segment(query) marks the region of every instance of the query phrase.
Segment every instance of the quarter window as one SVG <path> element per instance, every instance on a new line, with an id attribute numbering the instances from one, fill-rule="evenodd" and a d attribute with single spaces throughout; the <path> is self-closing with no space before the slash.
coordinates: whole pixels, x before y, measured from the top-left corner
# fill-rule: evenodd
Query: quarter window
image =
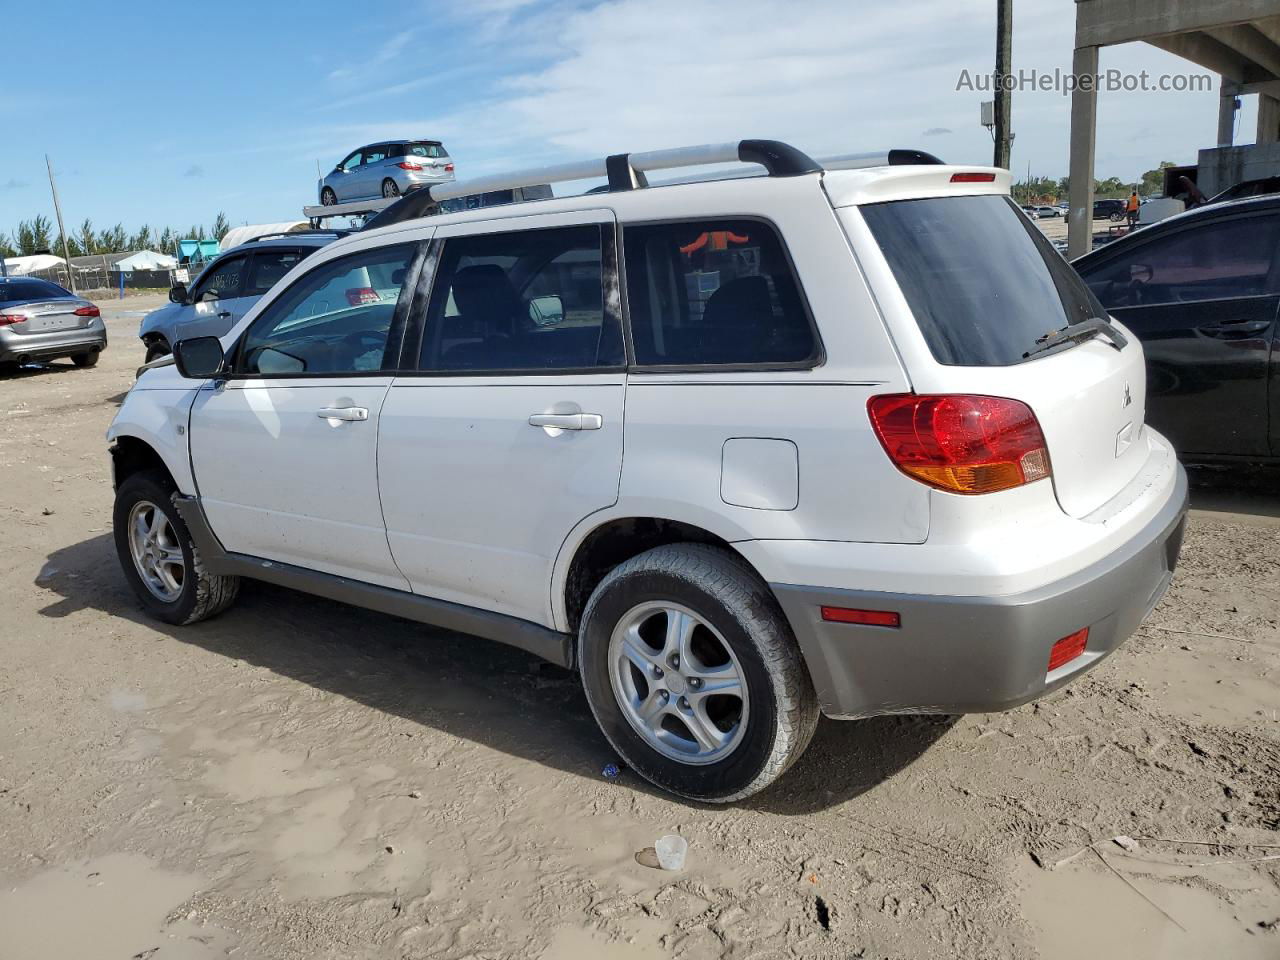
<path id="1" fill-rule="evenodd" d="M 1191 226 L 1169 236 L 1156 239 L 1130 249 L 1126 254 L 1087 274 L 1085 280 L 1106 308 L 1205 301 L 1261 295 L 1267 292 L 1267 279 L 1280 238 L 1280 216 L 1239 217 L 1199 226 Z"/>
<path id="2" fill-rule="evenodd" d="M 643 366 L 667 366 L 797 364 L 812 362 L 818 354 L 816 339 L 795 278 L 775 229 L 760 221 L 727 219 L 631 226 L 624 228 L 627 289 L 636 364 Z"/>
<path id="3" fill-rule="evenodd" d="M 602 227 L 586 226 L 451 238 L 446 242 L 430 300 L 420 365 L 425 371 L 540 371 L 622 366 L 624 360 L 621 335 L 616 316 L 605 310 L 602 283 Z"/>
<path id="4" fill-rule="evenodd" d="M 405 244 L 368 251 L 325 263 L 298 279 L 259 316 L 247 333 L 240 349 L 237 373 L 272 376 L 321 375 L 374 372 L 383 368 L 391 324 L 397 303 L 404 290 L 404 280 L 414 250 L 413 245 Z"/>

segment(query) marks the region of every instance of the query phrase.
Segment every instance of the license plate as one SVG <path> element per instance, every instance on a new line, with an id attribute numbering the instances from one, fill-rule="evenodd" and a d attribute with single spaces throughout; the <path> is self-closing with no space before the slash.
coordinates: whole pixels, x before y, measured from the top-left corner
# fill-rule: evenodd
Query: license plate
<path id="1" fill-rule="evenodd" d="M 28 320 L 27 326 L 30 331 L 48 331 L 67 328 L 75 325 L 79 319 L 73 315 L 59 315 L 43 316 L 37 315 Z"/>

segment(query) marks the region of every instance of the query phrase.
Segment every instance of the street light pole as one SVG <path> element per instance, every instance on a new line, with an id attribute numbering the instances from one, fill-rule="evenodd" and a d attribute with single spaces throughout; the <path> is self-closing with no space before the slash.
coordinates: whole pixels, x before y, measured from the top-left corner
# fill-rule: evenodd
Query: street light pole
<path id="1" fill-rule="evenodd" d="M 67 268 L 68 282 L 71 292 L 76 293 L 76 289 L 73 269 L 70 261 L 69 248 L 57 191 L 56 184 L 48 154 L 46 154 L 46 163 L 48 174 L 64 256 Z"/>

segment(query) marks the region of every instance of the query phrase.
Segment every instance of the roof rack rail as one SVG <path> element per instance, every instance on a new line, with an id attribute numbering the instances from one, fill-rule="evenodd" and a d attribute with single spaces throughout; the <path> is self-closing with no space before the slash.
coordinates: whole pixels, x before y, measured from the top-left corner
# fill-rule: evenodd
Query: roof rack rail
<path id="1" fill-rule="evenodd" d="M 290 238 L 302 236 L 331 235 L 341 238 L 355 231 L 348 229 L 332 228 L 334 229 L 308 229 L 268 233 L 253 237 L 244 243 L 250 243 L 283 238 Z"/>
<path id="2" fill-rule="evenodd" d="M 923 151 L 901 150 L 836 158 L 830 165 L 817 162 L 802 151 L 782 141 L 750 139 L 738 141 L 613 155 L 608 157 L 430 185 L 405 195 L 369 219 L 362 229 L 374 229 L 438 213 L 440 203 L 450 199 L 552 183 L 605 178 L 608 186 L 594 188 L 591 192 L 622 192 L 648 187 L 647 174 L 654 171 L 726 163 L 748 163 L 761 165 L 769 177 L 790 177 L 858 166 L 916 164 L 941 164 L 941 160 Z"/>

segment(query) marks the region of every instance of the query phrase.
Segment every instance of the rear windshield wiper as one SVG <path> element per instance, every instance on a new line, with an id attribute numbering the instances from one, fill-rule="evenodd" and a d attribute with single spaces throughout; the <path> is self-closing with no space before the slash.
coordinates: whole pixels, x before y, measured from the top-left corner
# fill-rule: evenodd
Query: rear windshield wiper
<path id="1" fill-rule="evenodd" d="M 1072 324 L 1053 332 L 1046 334 L 1035 341 L 1036 346 L 1021 355 L 1025 359 L 1046 352 L 1066 343 L 1080 343 L 1098 336 L 1104 336 L 1117 351 L 1123 350 L 1128 341 L 1119 330 L 1104 318 L 1091 318 L 1076 324 Z"/>

